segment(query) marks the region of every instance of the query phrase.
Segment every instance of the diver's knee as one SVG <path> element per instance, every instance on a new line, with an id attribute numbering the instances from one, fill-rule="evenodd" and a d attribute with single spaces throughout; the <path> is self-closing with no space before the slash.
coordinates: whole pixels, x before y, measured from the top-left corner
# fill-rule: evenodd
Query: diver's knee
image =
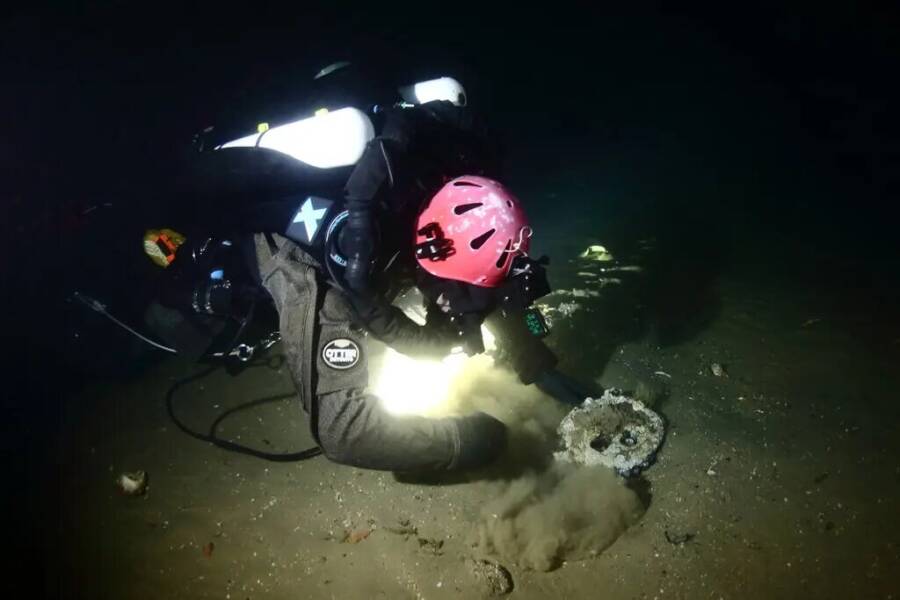
<path id="1" fill-rule="evenodd" d="M 350 444 L 343 440 L 320 434 L 319 445 L 324 456 L 329 460 L 335 463 L 352 466 L 355 464 L 355 455 Z"/>

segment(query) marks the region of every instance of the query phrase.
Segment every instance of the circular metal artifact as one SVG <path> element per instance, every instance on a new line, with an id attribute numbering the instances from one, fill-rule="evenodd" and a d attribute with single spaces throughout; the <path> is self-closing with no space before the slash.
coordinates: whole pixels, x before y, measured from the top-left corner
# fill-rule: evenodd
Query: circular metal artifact
<path id="1" fill-rule="evenodd" d="M 558 460 L 586 465 L 604 465 L 614 469 L 623 476 L 634 475 L 651 465 L 664 438 L 665 428 L 662 418 L 642 403 L 615 389 L 608 389 L 601 398 L 587 398 L 581 406 L 574 409 L 562 420 L 558 428 L 562 449 L 553 455 Z"/>

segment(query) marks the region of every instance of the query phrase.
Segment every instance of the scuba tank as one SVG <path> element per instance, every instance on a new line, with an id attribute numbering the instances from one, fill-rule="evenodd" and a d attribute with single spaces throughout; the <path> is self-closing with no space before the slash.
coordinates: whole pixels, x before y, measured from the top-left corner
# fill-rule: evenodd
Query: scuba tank
<path id="1" fill-rule="evenodd" d="M 257 123 L 256 132 L 231 139 L 213 141 L 216 132 L 210 128 L 196 138 L 201 153 L 218 157 L 211 163 L 227 173 L 210 173 L 221 194 L 214 194 L 216 201 L 228 195 L 237 200 L 237 206 L 218 210 L 218 216 L 231 215 L 232 225 L 241 232 L 279 234 L 291 239 L 321 262 L 338 285 L 342 285 L 347 260 L 340 248 L 340 231 L 349 217 L 343 203 L 343 190 L 353 168 L 373 140 L 385 106 L 408 107 L 440 99 L 464 106 L 467 98 L 462 87 L 454 78 L 443 77 L 401 86 L 371 77 L 372 70 L 345 62 L 325 66 L 315 77 L 303 116 L 279 124 Z M 391 250 L 383 268 L 389 268 L 398 254 Z M 236 174 L 235 183 L 227 182 L 228 172 Z"/>
<path id="2" fill-rule="evenodd" d="M 369 141 L 375 137 L 374 127 L 368 116 L 358 109 L 350 107 L 334 111 L 324 108 L 317 110 L 313 116 L 296 120 L 271 128 L 268 123 L 259 123 L 257 132 L 216 146 L 215 151 L 230 148 L 264 148 L 279 152 L 317 169 L 327 169 L 350 166 L 356 163 L 362 155 Z"/>

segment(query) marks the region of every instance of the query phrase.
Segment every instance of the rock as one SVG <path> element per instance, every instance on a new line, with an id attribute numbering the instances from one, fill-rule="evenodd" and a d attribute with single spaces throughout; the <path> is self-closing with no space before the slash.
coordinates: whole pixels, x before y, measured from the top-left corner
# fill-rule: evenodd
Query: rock
<path id="1" fill-rule="evenodd" d="M 119 490 L 123 495 L 132 496 L 139 496 L 145 494 L 148 488 L 148 477 L 146 471 L 134 471 L 136 472 L 123 473 L 118 477 L 116 483 Z"/>
<path id="2" fill-rule="evenodd" d="M 685 544 L 691 541 L 697 534 L 687 532 L 679 533 L 671 532 L 665 529 L 664 533 L 666 540 L 671 544 L 680 546 Z"/>
<path id="3" fill-rule="evenodd" d="M 712 363 L 710 366 L 710 370 L 714 376 L 719 377 L 729 377 L 724 367 L 719 363 Z"/>
<path id="4" fill-rule="evenodd" d="M 500 596 L 508 594 L 513 590 L 514 586 L 513 580 L 511 575 L 507 569 L 501 565 L 490 561 L 479 559 L 467 559 L 466 563 L 469 571 L 488 596 Z"/>
<path id="5" fill-rule="evenodd" d="M 600 262 L 609 262 L 614 260 L 613 256 L 607 250 L 603 245 L 590 245 L 584 252 L 579 255 L 580 258 Z"/>
<path id="6" fill-rule="evenodd" d="M 444 544 L 444 540 L 439 540 L 428 538 L 417 538 L 418 543 L 420 548 L 432 554 L 439 556 L 443 554 L 442 548 Z"/>
<path id="7" fill-rule="evenodd" d="M 372 531 L 371 529 L 362 529 L 358 530 L 350 531 L 349 530 L 345 533 L 344 542 L 347 543 L 356 544 L 368 538 Z"/>

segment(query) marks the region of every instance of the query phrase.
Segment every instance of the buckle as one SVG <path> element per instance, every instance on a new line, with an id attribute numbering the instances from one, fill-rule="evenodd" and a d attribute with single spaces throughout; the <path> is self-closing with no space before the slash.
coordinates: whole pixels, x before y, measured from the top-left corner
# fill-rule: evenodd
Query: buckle
<path id="1" fill-rule="evenodd" d="M 417 259 L 436 261 L 444 260 L 455 254 L 455 248 L 453 248 L 453 241 L 444 237 L 444 235 L 438 223 L 433 222 L 426 225 L 417 231 L 417 235 L 426 237 L 426 241 L 420 243 L 415 246 L 415 254 Z"/>

